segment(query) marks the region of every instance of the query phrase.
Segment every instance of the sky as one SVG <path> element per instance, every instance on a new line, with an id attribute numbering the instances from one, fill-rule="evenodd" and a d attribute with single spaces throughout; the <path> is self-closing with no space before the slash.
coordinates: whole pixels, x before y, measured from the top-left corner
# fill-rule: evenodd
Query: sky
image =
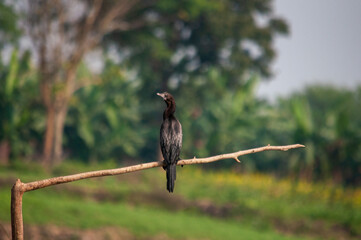
<path id="1" fill-rule="evenodd" d="M 290 35 L 286 37 L 277 37 L 275 40 L 275 48 L 277 52 L 277 57 L 272 66 L 275 75 L 269 80 L 261 82 L 257 91 L 257 96 L 268 99 L 273 100 L 280 96 L 286 96 L 293 92 L 302 91 L 306 86 L 314 84 L 333 85 L 340 87 L 353 88 L 358 85 L 361 85 L 361 0 L 275 0 L 274 5 L 275 15 L 286 19 L 290 26 Z"/>

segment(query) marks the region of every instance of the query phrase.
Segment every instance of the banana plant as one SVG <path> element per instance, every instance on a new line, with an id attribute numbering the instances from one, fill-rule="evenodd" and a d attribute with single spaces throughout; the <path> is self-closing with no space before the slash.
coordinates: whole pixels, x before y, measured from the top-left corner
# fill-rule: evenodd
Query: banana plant
<path id="1" fill-rule="evenodd" d="M 11 55 L 8 65 L 0 63 L 0 162 L 7 164 L 9 160 L 10 155 L 22 154 L 31 151 L 29 144 L 25 143 L 31 135 L 36 135 L 33 126 L 35 116 L 37 112 L 35 108 L 30 111 L 28 106 L 33 105 L 36 93 L 32 90 L 36 88 L 35 83 L 35 78 L 36 74 L 30 70 L 30 55 L 26 52 L 20 58 L 17 49 L 14 49 Z M 37 123 L 41 123 L 42 121 L 38 119 Z"/>
<path id="2" fill-rule="evenodd" d="M 99 161 L 106 159 L 122 159 L 122 157 L 135 157 L 144 143 L 142 136 L 142 130 L 139 126 L 140 119 L 140 103 L 137 95 L 138 81 L 129 78 L 126 71 L 119 70 L 119 67 L 110 61 L 107 61 L 103 72 L 98 80 L 87 73 L 86 66 L 82 65 L 82 72 L 78 72 L 78 79 L 87 78 L 92 78 L 89 85 L 79 90 L 72 99 L 68 117 L 65 128 L 65 137 L 66 141 L 65 148 L 72 152 L 73 156 L 84 160 Z"/>
<path id="3" fill-rule="evenodd" d="M 304 154 L 298 154 L 295 156 L 291 157 L 292 162 L 292 166 L 298 169 L 302 173 L 306 174 L 304 177 L 312 179 L 314 164 L 315 166 L 315 158 L 316 160 L 314 143 L 315 129 L 311 108 L 307 99 L 302 97 L 297 97 L 291 100 L 291 112 L 293 116 L 294 122 L 294 141 L 302 143 L 306 145 L 307 147 L 304 152 Z"/>
<path id="4" fill-rule="evenodd" d="M 0 125 L 1 129 L 0 134 L 0 160 L 3 164 L 7 164 L 9 159 L 10 149 L 11 136 L 13 136 L 14 128 L 14 109 L 13 105 L 14 97 L 14 90 L 16 83 L 18 72 L 19 66 L 17 56 L 18 58 L 18 52 L 15 48 L 12 53 L 10 62 L 8 67 L 1 65 L 1 77 L 0 81 L 4 80 L 0 89 L 0 109 L 1 115 L 0 119 L 1 123 Z"/>

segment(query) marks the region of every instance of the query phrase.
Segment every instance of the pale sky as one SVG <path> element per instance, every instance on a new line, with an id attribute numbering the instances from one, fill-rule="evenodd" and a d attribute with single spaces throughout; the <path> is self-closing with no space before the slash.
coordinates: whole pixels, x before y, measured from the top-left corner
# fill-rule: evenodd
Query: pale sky
<path id="1" fill-rule="evenodd" d="M 361 84 L 361 0 L 274 0 L 275 15 L 283 17 L 287 20 L 290 26 L 291 34 L 287 37 L 278 37 L 275 42 L 275 45 L 278 55 L 273 65 L 274 77 L 269 81 L 261 83 L 257 92 L 257 96 L 269 99 L 274 99 L 279 96 L 285 96 L 292 92 L 301 91 L 305 86 L 317 83 L 342 87 L 352 88 Z"/>

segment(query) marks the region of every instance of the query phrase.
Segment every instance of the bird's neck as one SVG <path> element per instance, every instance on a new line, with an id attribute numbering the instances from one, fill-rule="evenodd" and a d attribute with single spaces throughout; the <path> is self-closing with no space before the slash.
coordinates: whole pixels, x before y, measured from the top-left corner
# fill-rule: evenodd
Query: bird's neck
<path id="1" fill-rule="evenodd" d="M 167 107 L 164 112 L 163 115 L 163 119 L 169 118 L 169 117 L 173 116 L 174 112 L 175 114 L 176 105 L 174 101 L 170 102 L 165 102 L 167 103 Z"/>

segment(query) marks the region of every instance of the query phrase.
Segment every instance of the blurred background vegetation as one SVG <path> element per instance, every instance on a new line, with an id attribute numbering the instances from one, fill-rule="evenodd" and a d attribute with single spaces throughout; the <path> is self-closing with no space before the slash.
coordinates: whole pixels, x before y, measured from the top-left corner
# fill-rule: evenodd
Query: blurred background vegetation
<path id="1" fill-rule="evenodd" d="M 146 193 L 141 197 L 150 200 L 138 212 L 139 219 L 154 214 L 146 207 L 153 206 L 149 193 L 153 188 L 160 203 L 169 198 L 182 203 L 176 210 L 188 209 L 188 201 L 195 201 L 201 216 L 194 216 L 194 209 L 190 209 L 190 217 L 178 213 L 180 221 L 187 222 L 193 216 L 196 223 L 204 221 L 201 199 L 209 199 L 219 205 L 234 206 L 234 214 L 224 213 L 228 221 L 244 221 L 245 216 L 251 218 L 250 231 L 258 231 L 271 223 L 271 234 L 261 235 L 245 232 L 238 233 L 234 225 L 230 231 L 257 239 L 261 238 L 280 239 L 281 235 L 272 232 L 275 225 L 285 235 L 299 231 L 320 237 L 311 226 L 317 220 L 328 220 L 325 231 L 335 225 L 345 229 L 346 235 L 341 231 L 340 239 L 360 236 L 360 231 L 355 226 L 361 222 L 361 216 L 353 213 L 361 207 L 359 185 L 361 181 L 361 87 L 351 90 L 341 89 L 330 86 L 311 86 L 298 93 L 269 102 L 255 96 L 258 82 L 273 75 L 270 66 L 276 54 L 272 44 L 276 35 L 287 35 L 289 31 L 287 21 L 274 15 L 271 1 L 248 0 L 244 1 L 186 1 L 109 1 L 67 0 L 49 1 L 17 1 L 7 4 L 0 2 L 0 48 L 2 52 L 0 60 L 0 157 L 2 182 L 14 176 L 30 180 L 89 169 L 85 166 L 114 167 L 159 159 L 159 130 L 164 104 L 154 93 L 167 90 L 174 95 L 177 103 L 177 116 L 183 127 L 183 141 L 182 158 L 203 157 L 266 145 L 305 144 L 307 148 L 283 153 L 271 152 L 245 156 L 237 166 L 232 160 L 196 167 L 204 170 L 197 172 L 186 170 L 176 183 L 182 200 L 160 193 L 163 180 L 154 180 L 153 184 L 139 183 L 164 173 L 154 172 L 142 174 L 132 192 L 125 186 L 133 180 L 111 181 L 105 195 L 113 194 L 122 205 L 120 213 L 133 214 L 127 205 L 140 197 L 134 195 L 135 190 Z M 162 230 L 146 228 L 142 223 L 130 226 L 120 221 L 115 224 L 137 232 L 145 228 L 144 233 L 154 235 Z M 64 193 L 63 199 L 69 205 L 59 207 L 68 221 L 70 217 L 65 214 L 79 204 Z M 172 238 L 197 238 L 210 236 L 198 229 L 190 236 L 164 231 Z M 107 226 L 108 222 L 80 223 L 68 222 L 64 226 L 83 227 Z M 288 218 L 307 220 L 300 229 L 286 224 Z M 31 222 L 38 224 L 46 223 L 30 213 L 25 213 Z M 87 185 L 79 185 L 79 198 L 90 198 L 83 192 Z M 218 220 L 210 220 L 204 228 L 216 226 Z M 205 216 L 219 218 L 217 214 L 206 210 Z M 42 165 L 48 166 L 48 173 L 38 169 Z M 8 203 L 4 199 L 0 206 L 6 210 Z M 162 211 L 166 220 L 169 206 Z M 213 239 L 226 234 L 218 231 Z M 103 182 L 93 183 L 97 190 Z M 10 217 L 3 215 L 0 220 L 7 221 Z M 10 192 L 2 190 L 0 194 L 7 196 Z M 334 207 L 334 213 L 327 211 L 328 207 Z M 258 17 L 264 20 L 262 24 L 257 23 Z M 28 201 L 41 201 L 34 197 Z M 309 205 L 298 208 L 303 202 Z M 56 196 L 52 201 L 57 204 Z M 224 198 L 218 195 L 219 190 Z"/>

